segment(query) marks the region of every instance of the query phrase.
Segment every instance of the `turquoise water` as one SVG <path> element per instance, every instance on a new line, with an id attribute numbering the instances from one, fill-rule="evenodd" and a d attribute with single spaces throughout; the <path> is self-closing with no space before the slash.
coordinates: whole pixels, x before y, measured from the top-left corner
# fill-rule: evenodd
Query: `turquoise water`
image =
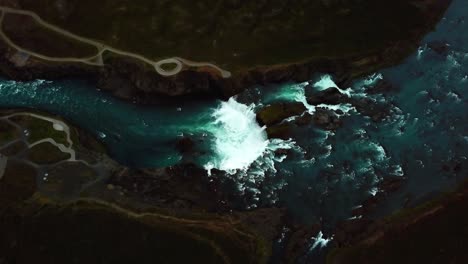
<path id="1" fill-rule="evenodd" d="M 100 138 L 109 147 L 112 154 L 117 160 L 127 165 L 137 167 L 162 167 L 172 165 L 180 161 L 183 157 L 175 151 L 176 140 L 184 134 L 193 136 L 195 140 L 202 141 L 208 140 L 203 137 L 204 130 L 202 125 L 210 123 L 210 107 L 214 107 L 216 103 L 208 103 L 192 105 L 176 106 L 170 108 L 146 109 L 114 99 L 110 96 L 91 87 L 85 82 L 71 80 L 63 81 L 47 81 L 41 80 L 26 83 L 3 80 L 0 83 L 0 106 L 5 107 L 22 107 L 36 109 L 57 114 L 90 131 Z M 201 149 L 201 153 L 207 150 Z"/>
<path id="2" fill-rule="evenodd" d="M 456 0 L 435 31 L 425 38 L 419 50 L 399 66 L 387 69 L 356 82 L 350 87 L 338 87 L 355 99 L 366 98 L 377 104 L 386 106 L 389 112 L 383 120 L 375 121 L 350 105 L 321 106 L 332 109 L 342 109 L 343 126 L 335 132 L 324 131 L 312 125 L 297 127 L 293 119 L 283 121 L 292 125 L 294 133 L 291 140 L 268 140 L 265 131 L 255 121 L 255 111 L 263 106 L 279 101 L 295 101 L 304 103 L 309 113 L 316 111 L 316 107 L 306 104 L 305 89 L 320 90 L 335 85 L 332 76 L 320 72 L 308 82 L 256 87 L 226 102 L 194 102 L 162 107 L 141 107 L 117 100 L 81 81 L 38 81 L 26 83 L 0 80 L 0 106 L 33 108 L 59 115 L 95 134 L 109 147 L 112 157 L 124 164 L 134 167 L 162 167 L 184 162 L 194 162 L 208 170 L 215 168 L 227 171 L 210 177 L 222 177 L 238 200 L 230 203 L 241 208 L 251 208 L 274 205 L 287 206 L 297 219 L 307 222 L 320 221 L 325 227 L 331 227 L 336 221 L 350 218 L 352 209 L 361 205 L 364 200 L 380 193 L 379 184 L 387 179 L 402 178 L 405 182 L 401 189 L 390 195 L 375 214 L 385 214 L 401 207 L 404 202 L 414 203 L 433 193 L 453 186 L 467 175 L 468 135 L 468 27 L 465 18 L 468 14 L 468 3 L 463 0 Z M 194 149 L 183 155 L 176 150 L 177 141 L 189 137 L 194 143 Z M 449 44 L 447 54 L 437 54 L 426 44 L 437 40 Z M 381 77 L 396 87 L 392 91 L 370 92 Z M 281 154 L 277 149 L 290 149 L 288 154 Z"/>

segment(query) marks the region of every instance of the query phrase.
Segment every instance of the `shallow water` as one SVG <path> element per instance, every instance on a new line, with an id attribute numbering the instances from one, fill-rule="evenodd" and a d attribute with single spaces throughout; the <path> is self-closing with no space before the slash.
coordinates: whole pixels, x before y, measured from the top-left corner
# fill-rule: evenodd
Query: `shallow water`
<path id="1" fill-rule="evenodd" d="M 382 71 L 362 80 L 358 80 L 350 87 L 340 87 L 342 92 L 354 98 L 369 98 L 378 103 L 390 105 L 390 115 L 378 123 L 349 105 L 321 106 L 343 110 L 343 126 L 335 132 L 324 131 L 312 125 L 294 128 L 294 137 L 290 140 L 268 140 L 265 131 L 255 122 L 255 111 L 263 106 L 279 101 L 297 101 L 305 104 L 309 113 L 316 111 L 316 107 L 306 104 L 304 88 L 320 90 L 336 85 L 330 75 L 317 73 L 309 82 L 298 84 L 292 83 L 253 88 L 226 102 L 193 102 L 169 107 L 145 108 L 117 100 L 80 81 L 38 81 L 26 83 L 0 80 L 0 106 L 33 108 L 60 115 L 95 134 L 109 147 L 112 157 L 124 164 L 135 167 L 162 167 L 190 161 L 208 169 L 215 168 L 226 170 L 225 176 L 236 183 L 235 193 L 242 198 L 242 207 L 249 208 L 274 204 L 286 205 L 298 219 L 307 222 L 319 221 L 330 228 L 336 221 L 351 218 L 351 210 L 379 191 L 378 184 L 386 179 L 403 177 L 407 180 L 401 189 L 389 197 L 375 214 L 386 214 L 402 206 L 405 201 L 415 202 L 432 193 L 452 187 L 467 174 L 468 136 L 468 109 L 467 105 L 468 87 L 468 27 L 464 17 L 468 15 L 468 3 L 463 0 L 456 0 L 434 33 L 428 35 L 417 52 L 400 65 Z M 188 136 L 195 144 L 195 149 L 183 155 L 176 150 L 177 141 Z M 384 78 L 397 88 L 387 92 L 370 93 L 378 78 Z M 449 44 L 447 55 L 437 54 L 425 44 L 436 40 Z M 288 156 L 277 153 L 277 149 L 290 149 Z"/>

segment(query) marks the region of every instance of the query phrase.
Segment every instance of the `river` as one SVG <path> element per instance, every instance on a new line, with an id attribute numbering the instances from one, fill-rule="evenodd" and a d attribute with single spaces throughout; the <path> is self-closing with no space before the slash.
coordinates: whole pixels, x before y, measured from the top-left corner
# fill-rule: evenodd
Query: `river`
<path id="1" fill-rule="evenodd" d="M 338 87 L 328 73 L 318 73 L 305 83 L 287 83 L 265 87 L 254 87 L 227 101 L 191 102 L 163 107 L 142 107 L 115 99 L 84 82 L 75 80 L 19 82 L 0 79 L 0 106 L 6 108 L 28 108 L 49 112 L 63 117 L 96 135 L 107 145 L 113 158 L 125 165 L 141 168 L 154 168 L 174 165 L 180 162 L 193 162 L 209 171 L 214 168 L 226 171 L 223 175 L 235 183 L 235 195 L 243 197 L 241 207 L 249 209 L 263 206 L 286 205 L 300 221 L 310 222 L 319 221 L 326 226 L 351 217 L 351 210 L 381 191 L 377 186 L 386 179 L 405 178 L 405 182 L 399 190 L 391 194 L 375 213 L 376 216 L 390 213 L 409 201 L 415 203 L 433 194 L 453 187 L 467 175 L 468 163 L 468 27 L 466 19 L 468 15 L 468 1 L 455 0 L 435 31 L 427 35 L 418 50 L 400 65 L 386 69 L 355 82 L 349 87 Z M 354 99 L 365 98 L 390 107 L 389 113 L 382 121 L 374 121 L 352 106 L 346 104 L 322 107 L 341 111 L 342 127 L 334 132 L 323 130 L 313 125 L 294 126 L 294 135 L 290 140 L 268 139 L 265 129 L 256 122 L 255 114 L 262 106 L 279 102 L 303 102 L 311 114 L 317 109 L 306 102 L 307 89 L 321 90 L 329 87 L 337 87 Z M 188 154 L 183 155 L 176 149 L 177 141 L 189 137 L 196 147 Z M 396 88 L 389 91 L 374 91 L 379 79 L 384 79 Z M 293 123 L 295 118 L 290 118 L 286 123 Z M 289 149 L 286 154 L 279 149 Z"/>

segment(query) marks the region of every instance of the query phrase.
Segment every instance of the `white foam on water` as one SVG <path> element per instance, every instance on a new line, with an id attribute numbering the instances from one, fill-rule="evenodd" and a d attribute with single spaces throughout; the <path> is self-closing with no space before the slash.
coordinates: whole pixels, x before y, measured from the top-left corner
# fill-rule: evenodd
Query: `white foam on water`
<path id="1" fill-rule="evenodd" d="M 278 88 L 276 92 L 270 95 L 267 95 L 266 99 L 267 103 L 271 102 L 280 101 L 297 101 L 298 98 L 303 96 L 304 94 L 304 87 L 309 84 L 307 83 L 309 82 L 305 82 L 301 83 L 295 83 L 293 84 L 289 83 L 282 85 Z"/>
<path id="2" fill-rule="evenodd" d="M 324 90 L 328 88 L 339 88 L 334 81 L 333 81 L 331 76 L 327 74 L 321 76 L 320 80 L 313 84 L 313 87 L 317 88 L 319 91 Z"/>
<path id="3" fill-rule="evenodd" d="M 423 46 L 421 46 L 419 47 L 417 53 L 417 59 L 420 60 L 423 54 L 427 49 L 427 44 Z"/>
<path id="4" fill-rule="evenodd" d="M 317 248 L 322 248 L 326 246 L 332 239 L 333 241 L 333 237 L 328 238 L 324 238 L 322 231 L 319 231 L 319 232 L 316 237 L 312 237 L 312 240 L 314 240 L 314 242 L 310 248 L 310 252 L 311 251 Z"/>
<path id="5" fill-rule="evenodd" d="M 248 106 L 237 102 L 234 98 L 230 98 L 227 102 L 222 102 L 220 106 L 213 114 L 215 121 L 214 123 L 216 128 L 213 132 L 215 139 L 215 150 L 217 159 L 206 166 L 226 171 L 233 174 L 237 170 L 245 170 L 258 158 L 264 153 L 269 143 L 264 127 L 260 127 L 256 120 L 256 116 L 253 110 L 254 105 Z"/>
<path id="6" fill-rule="evenodd" d="M 373 187 L 370 191 L 369 189 L 369 194 L 373 196 L 377 196 L 376 195 L 378 192 L 378 188 L 377 187 Z"/>
<path id="7" fill-rule="evenodd" d="M 342 116 L 346 114 L 352 110 L 356 110 L 356 108 L 350 104 L 348 103 L 346 104 L 339 104 L 335 105 L 321 104 L 316 107 L 318 107 L 327 109 L 332 110 L 339 116 Z M 340 110 L 344 113 L 342 114 L 341 114 L 336 113 L 337 109 L 338 110 Z"/>
<path id="8" fill-rule="evenodd" d="M 343 89 L 340 88 L 333 80 L 331 76 L 332 75 L 325 74 L 321 76 L 320 80 L 313 84 L 313 87 L 318 89 L 320 91 L 330 88 L 335 88 L 339 90 L 342 93 L 348 96 L 351 96 L 351 88 Z"/>
<path id="9" fill-rule="evenodd" d="M 254 111 L 255 105 L 247 105 L 237 102 L 234 98 L 230 98 L 227 102 L 222 102 L 218 108 L 214 110 L 212 115 L 214 119 L 213 124 L 208 128 L 210 133 L 214 136 L 214 155 L 212 159 L 204 165 L 209 174 L 213 168 L 225 171 L 235 180 L 239 194 L 251 193 L 252 202 L 247 208 L 254 208 L 259 198 L 261 191 L 258 189 L 264 180 L 267 173 L 276 174 L 275 163 L 280 163 L 286 158 L 286 154 L 279 154 L 277 151 L 281 149 L 291 149 L 296 147 L 294 141 L 290 140 L 273 139 L 269 140 L 266 133 L 265 128 L 260 126 L 256 120 L 256 115 Z M 280 189 L 286 184 L 283 182 L 274 187 Z M 272 196 L 271 200 L 275 202 L 276 198 Z"/>

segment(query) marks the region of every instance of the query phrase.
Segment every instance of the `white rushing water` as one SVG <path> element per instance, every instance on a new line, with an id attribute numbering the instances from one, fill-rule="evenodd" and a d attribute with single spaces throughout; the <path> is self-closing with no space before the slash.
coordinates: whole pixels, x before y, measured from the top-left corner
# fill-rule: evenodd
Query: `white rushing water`
<path id="1" fill-rule="evenodd" d="M 216 159 L 206 165 L 207 169 L 214 168 L 226 171 L 232 174 L 239 170 L 246 170 L 257 159 L 265 152 L 269 143 L 264 127 L 260 127 L 256 120 L 256 115 L 253 110 L 254 105 L 248 106 L 237 102 L 234 98 L 230 98 L 227 102 L 222 102 L 219 108 L 213 113 L 215 129 L 212 131 L 215 138 L 215 149 Z"/>
<path id="2" fill-rule="evenodd" d="M 214 138 L 214 157 L 204 166 L 210 175 L 213 168 L 226 171 L 235 182 L 238 190 L 240 194 L 250 193 L 253 200 L 247 208 L 252 208 L 256 206 L 256 202 L 261 192 L 258 188 L 265 179 L 266 175 L 269 174 L 274 176 L 276 172 L 275 164 L 284 161 L 285 154 L 278 154 L 276 150 L 283 149 L 291 149 L 295 147 L 295 142 L 291 140 L 272 139 L 268 139 L 265 127 L 261 127 L 257 122 L 254 110 L 255 104 L 247 105 L 237 102 L 234 98 L 230 98 L 227 102 L 222 102 L 219 107 L 215 109 L 212 115 L 214 119 L 213 123 L 209 129 Z M 283 188 L 280 182 L 278 186 L 271 188 Z"/>

